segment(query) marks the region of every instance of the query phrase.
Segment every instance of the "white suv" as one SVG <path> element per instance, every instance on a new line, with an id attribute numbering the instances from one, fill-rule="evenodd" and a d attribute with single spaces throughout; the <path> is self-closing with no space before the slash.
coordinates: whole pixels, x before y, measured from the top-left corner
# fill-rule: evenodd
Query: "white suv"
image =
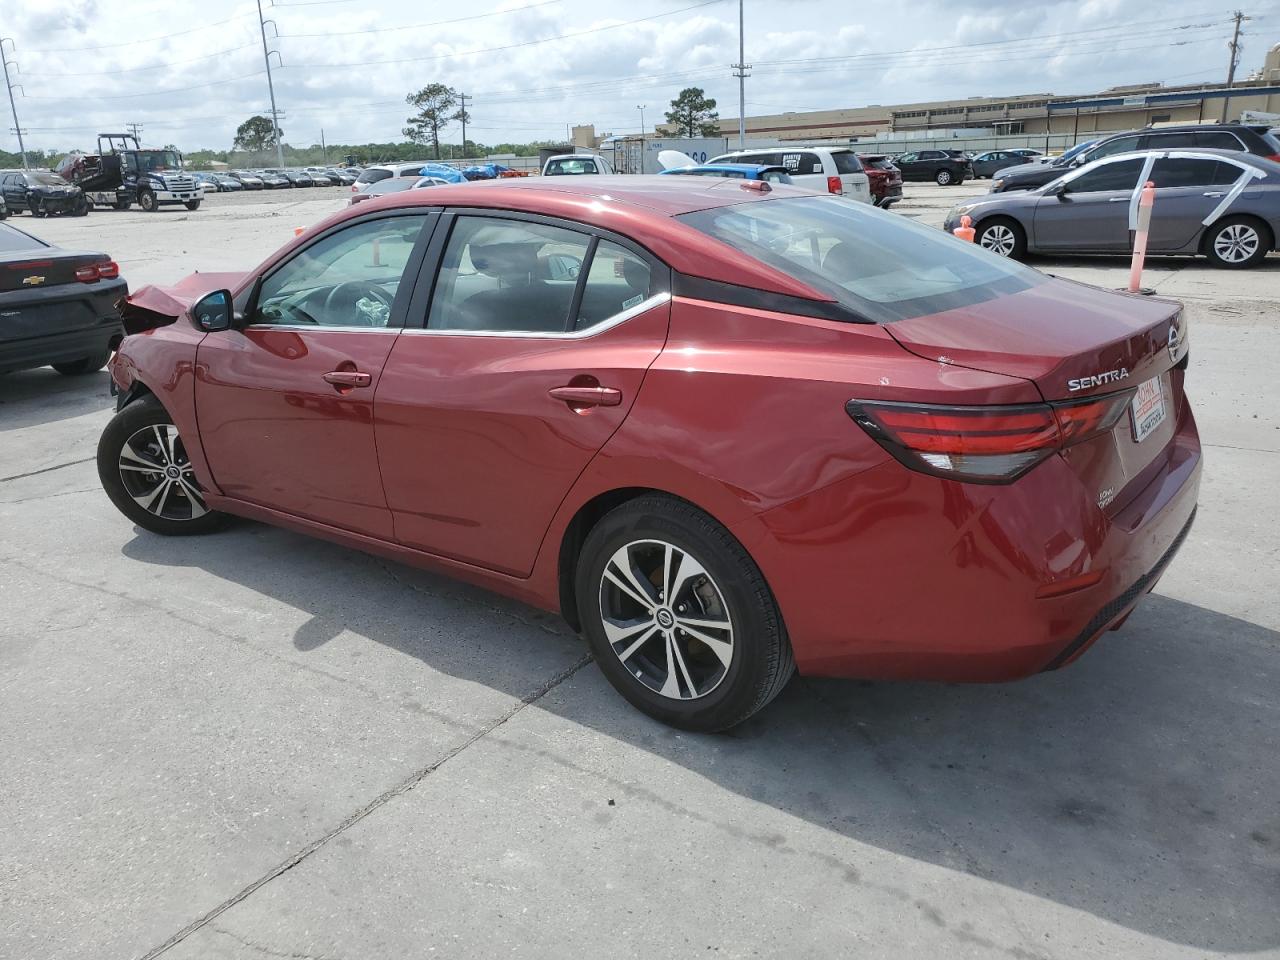
<path id="1" fill-rule="evenodd" d="M 793 184 L 817 191 L 843 195 L 865 203 L 872 203 L 869 180 L 855 152 L 849 148 L 825 146 L 815 147 L 802 146 L 796 147 L 787 146 L 737 151 L 714 158 L 708 163 L 747 163 L 783 167 L 790 174 Z"/>
<path id="2" fill-rule="evenodd" d="M 394 177 L 415 176 L 419 174 L 420 168 L 426 165 L 432 161 L 414 161 L 372 165 L 364 169 L 350 189 L 354 193 L 362 193 L 366 191 L 376 182 Z"/>
<path id="3" fill-rule="evenodd" d="M 542 170 L 542 176 L 608 174 L 613 174 L 614 170 L 608 160 L 603 156 L 594 154 L 567 154 L 549 157 Z"/>

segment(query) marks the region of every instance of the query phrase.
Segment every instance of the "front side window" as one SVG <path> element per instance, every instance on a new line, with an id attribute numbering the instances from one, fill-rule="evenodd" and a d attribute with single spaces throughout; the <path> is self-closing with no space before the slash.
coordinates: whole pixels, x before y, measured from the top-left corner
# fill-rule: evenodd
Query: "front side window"
<path id="1" fill-rule="evenodd" d="M 496 333 L 563 333 L 587 330 L 647 300 L 655 286 L 647 260 L 611 241 L 600 239 L 593 245 L 590 237 L 577 231 L 544 224 L 484 217 L 460 217 L 454 226 L 441 263 L 427 323 L 428 329 Z"/>
<path id="2" fill-rule="evenodd" d="M 428 219 L 426 215 L 389 217 L 357 223 L 320 239 L 294 256 L 263 281 L 251 324 L 333 327 L 388 327 L 394 300 L 411 253 Z"/>
<path id="3" fill-rule="evenodd" d="M 941 231 L 904 218 L 883 218 L 867 205 L 839 197 L 800 197 L 749 202 L 680 215 L 677 220 L 814 287 L 869 321 L 884 323 L 980 303 L 1046 282 L 1041 274 L 1008 260 L 993 257 L 971 244 L 958 243 Z"/>
<path id="4" fill-rule="evenodd" d="M 1088 160 L 1090 161 L 1113 155 L 1138 149 L 1139 137 L 1135 136 L 1117 138 L 1102 144 L 1097 147 L 1088 154 Z"/>
<path id="5" fill-rule="evenodd" d="M 1178 132 L 1174 133 L 1149 134 L 1144 148 L 1158 150 L 1180 149 L 1191 148 L 1197 146 L 1195 134 L 1191 132 Z"/>
<path id="6" fill-rule="evenodd" d="M 1068 187 L 1071 194 L 1111 191 L 1132 190 L 1136 185 L 1144 163 L 1142 158 L 1134 158 L 1103 164 L 1082 174 L 1069 182 Z"/>

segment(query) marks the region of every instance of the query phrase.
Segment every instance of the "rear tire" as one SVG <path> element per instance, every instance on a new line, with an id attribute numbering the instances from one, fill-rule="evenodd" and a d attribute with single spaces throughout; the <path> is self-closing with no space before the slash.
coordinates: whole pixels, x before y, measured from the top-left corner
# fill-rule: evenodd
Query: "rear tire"
<path id="1" fill-rule="evenodd" d="M 1203 246 L 1204 253 L 1213 266 L 1225 269 L 1248 269 L 1263 261 L 1274 244 L 1274 239 L 1265 225 L 1252 217 L 1234 216 L 1219 221 L 1206 231 Z"/>
<path id="2" fill-rule="evenodd" d="M 993 217 L 981 222 L 976 229 L 974 243 L 998 255 L 1020 261 L 1025 259 L 1027 251 L 1025 232 L 1019 223 L 1007 217 Z"/>
<path id="3" fill-rule="evenodd" d="M 51 365 L 58 373 L 67 376 L 82 376 L 99 371 L 107 364 L 112 352 L 108 349 L 94 355 L 69 362 L 55 363 Z"/>
<path id="4" fill-rule="evenodd" d="M 724 730 L 742 722 L 771 702 L 794 673 L 794 657 L 777 604 L 758 567 L 740 544 L 718 521 L 684 501 L 652 494 L 625 503 L 604 516 L 587 535 L 575 572 L 578 617 L 594 658 L 607 679 L 631 704 L 655 719 L 682 729 L 707 732 Z"/>
<path id="5" fill-rule="evenodd" d="M 940 186 L 947 186 L 952 184 L 955 178 L 949 170 L 944 169 L 938 171 L 935 177 L 935 182 Z"/>
<path id="6" fill-rule="evenodd" d="M 80 217 L 87 216 L 91 209 L 91 205 L 87 199 L 88 198 L 81 197 L 77 203 L 73 212 L 75 216 Z"/>
<path id="7" fill-rule="evenodd" d="M 132 204 L 130 200 L 117 200 L 114 205 L 114 209 L 121 211 L 125 211 L 129 210 Z"/>
<path id="8" fill-rule="evenodd" d="M 125 516 L 144 529 L 157 534 L 173 536 L 209 533 L 224 525 L 227 515 L 209 510 L 204 503 L 180 437 L 163 405 L 153 396 L 148 396 L 127 406 L 113 417 L 104 430 L 97 447 L 97 464 L 100 481 L 108 497 Z"/>

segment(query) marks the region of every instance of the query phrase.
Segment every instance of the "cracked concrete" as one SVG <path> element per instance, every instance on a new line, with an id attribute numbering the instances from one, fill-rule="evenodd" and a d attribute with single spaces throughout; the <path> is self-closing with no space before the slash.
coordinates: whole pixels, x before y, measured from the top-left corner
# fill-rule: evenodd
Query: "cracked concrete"
<path id="1" fill-rule="evenodd" d="M 1200 517 L 1180 557 L 1131 621 L 1067 671 L 995 688 L 797 680 L 767 712 L 725 737 L 683 735 L 645 720 L 611 692 L 570 631 L 555 618 L 451 581 L 247 522 L 205 539 L 164 540 L 134 530 L 98 491 L 92 449 L 111 409 L 104 375 L 69 380 L 44 369 L 0 378 L 0 957 L 60 960 L 351 960 L 381 957 L 836 957 L 1280 957 L 1280 767 L 1280 610 L 1273 579 L 1280 562 L 1280 523 L 1271 503 L 1280 475 L 1280 413 L 1275 402 L 1280 266 L 1239 275 L 1183 261 L 1154 264 L 1149 283 L 1188 302 L 1192 349 L 1189 385 L 1208 453 Z M 125 264 L 131 282 L 174 280 L 191 269 L 243 269 L 342 202 L 338 191 L 316 191 L 306 199 L 213 197 L 198 214 L 125 215 L 41 221 L 36 232 L 64 245 L 103 245 Z M 1122 261 L 1075 259 L 1039 263 L 1047 271 L 1114 287 L 1125 279 Z M 933 224 L 966 191 L 910 184 L 902 210 Z"/>

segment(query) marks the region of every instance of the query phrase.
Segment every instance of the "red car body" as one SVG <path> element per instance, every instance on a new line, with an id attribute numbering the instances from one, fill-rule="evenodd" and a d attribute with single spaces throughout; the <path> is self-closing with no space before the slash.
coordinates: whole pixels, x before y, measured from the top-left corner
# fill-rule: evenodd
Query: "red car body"
<path id="1" fill-rule="evenodd" d="M 865 155 L 860 154 L 859 158 L 869 179 L 869 186 L 873 204 L 886 209 L 903 197 L 903 179 L 900 170 L 890 162 L 886 155 Z"/>
<path id="2" fill-rule="evenodd" d="M 209 507 L 305 532 L 467 580 L 574 619 L 571 567 L 585 528 L 606 509 L 641 492 L 660 491 L 690 502 L 721 522 L 755 560 L 777 600 L 801 674 L 956 681 L 1008 680 L 1065 664 L 1126 617 L 1159 576 L 1189 528 L 1197 500 L 1201 446 L 1183 386 L 1186 352 L 1179 305 L 1052 279 L 974 304 L 882 324 L 826 318 L 827 293 L 691 228 L 677 215 L 738 204 L 783 202 L 801 191 L 750 189 L 731 179 L 583 177 L 453 186 L 386 197 L 334 215 L 246 274 L 197 274 L 171 288 L 134 293 L 125 312 L 127 336 L 111 369 L 123 403 L 146 391 L 160 399 L 182 436 Z M 240 297 L 262 275 L 329 230 L 391 208 L 436 212 L 513 211 L 612 232 L 641 245 L 688 282 L 674 283 L 670 297 L 595 335 L 572 340 L 450 335 L 447 331 L 254 328 L 205 334 L 190 319 L 190 307 L 203 293 L 225 287 Z M 1127 422 L 1049 455 L 1009 483 L 964 482 L 913 470 L 850 416 L 848 401 L 1039 409 L 1048 400 L 1109 397 L 1118 387 L 1100 372 L 1120 370 L 1125 388 L 1159 377 L 1170 410 L 1152 435 L 1135 442 Z M 564 385 L 618 390 L 617 405 L 580 407 L 547 396 Z M 367 388 L 335 388 L 322 375 L 341 370 L 368 372 Z"/>

